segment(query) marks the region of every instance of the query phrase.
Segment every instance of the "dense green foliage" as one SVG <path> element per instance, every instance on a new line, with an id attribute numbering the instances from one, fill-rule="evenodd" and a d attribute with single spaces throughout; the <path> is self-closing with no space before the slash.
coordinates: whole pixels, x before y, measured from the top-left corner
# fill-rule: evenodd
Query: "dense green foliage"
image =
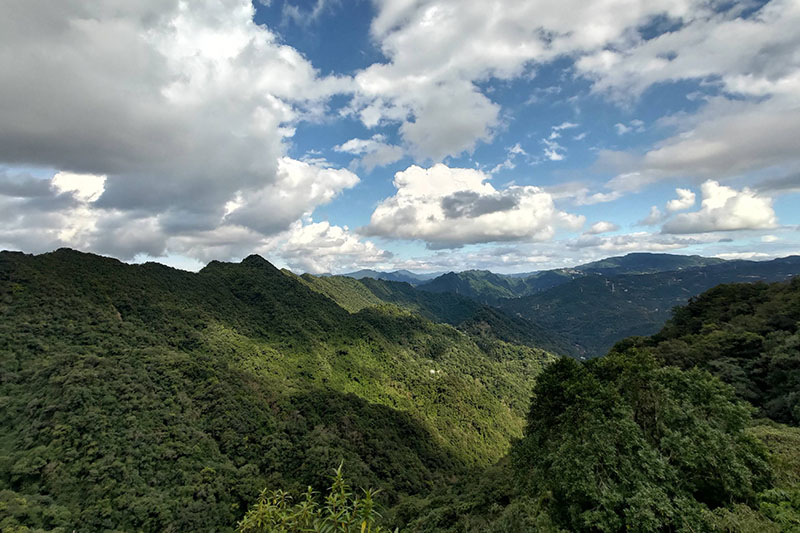
<path id="1" fill-rule="evenodd" d="M 754 503 L 756 494 L 769 487 L 770 475 L 764 447 L 746 431 L 750 415 L 747 405 L 734 401 L 733 391 L 706 372 L 659 366 L 650 355 L 635 352 L 611 355 L 584 365 L 566 358 L 551 366 L 537 379 L 525 437 L 514 450 L 514 464 L 523 485 L 533 494 L 549 494 L 547 508 L 554 519 L 571 531 L 623 531 L 692 530 L 704 522 L 704 510 L 735 502 Z"/>
<path id="2" fill-rule="evenodd" d="M 800 531 L 800 430 L 772 423 L 751 426 L 750 407 L 736 398 L 733 390 L 703 370 L 684 370 L 662 365 L 647 352 L 631 351 L 583 363 L 565 358 L 548 367 L 537 380 L 525 436 L 512 450 L 511 459 L 504 459 L 478 477 L 466 478 L 428 497 L 405 498 L 395 511 L 409 531 L 478 533 L 485 531 L 529 532 L 604 531 L 711 531 L 748 533 Z"/>
<path id="3" fill-rule="evenodd" d="M 343 460 L 354 485 L 380 487 L 384 503 L 391 504 L 404 494 L 424 493 L 449 476 L 493 462 L 507 452 L 510 440 L 521 435 L 532 382 L 549 356 L 542 351 L 493 340 L 490 353 L 464 333 L 391 306 L 367 308 L 353 314 L 254 255 L 239 264 L 212 263 L 196 275 L 153 264 L 134 265 L 62 249 L 42 256 L 0 253 L 0 438 L 0 530 L 24 526 L 43 529 L 184 531 L 232 528 L 264 487 L 298 490 L 310 484 L 317 491 L 327 486 L 327 473 Z"/>
<path id="4" fill-rule="evenodd" d="M 798 344 L 793 340 L 800 317 L 800 279 L 788 283 L 727 285 L 712 289 L 679 310 L 661 333 L 649 339 L 635 338 L 619 343 L 609 356 L 581 363 L 566 358 L 548 367 L 537 379 L 525 436 L 512 450 L 513 461 L 503 460 L 478 479 L 466 479 L 428 498 L 405 498 L 397 512 L 407 520 L 411 531 L 483 532 L 490 531 L 721 531 L 742 533 L 800 531 L 800 430 L 761 419 L 754 427 L 750 417 L 751 407 L 742 401 L 755 382 L 776 385 L 760 392 L 775 399 L 765 404 L 787 406 L 800 388 L 794 379 Z M 696 364 L 724 377 L 735 377 L 730 387 Z M 759 372 L 749 363 L 762 359 Z M 753 378 L 748 387 L 742 387 L 743 377 Z M 780 355 L 768 350 L 781 345 Z M 762 414 L 772 414 L 762 406 Z"/>
<path id="5" fill-rule="evenodd" d="M 700 267 L 647 274 L 629 274 L 609 276 L 594 274 L 584 276 L 546 291 L 519 298 L 503 300 L 497 305 L 509 314 L 518 314 L 569 342 L 570 348 L 569 355 L 592 357 L 603 355 L 621 338 L 636 335 L 650 335 L 656 333 L 669 318 L 674 307 L 686 304 L 689 298 L 722 283 L 762 281 L 781 281 L 800 273 L 800 257 L 789 257 L 766 262 L 731 261 Z"/>
<path id="6" fill-rule="evenodd" d="M 763 283 L 724 285 L 714 288 L 691 300 L 687 306 L 676 309 L 673 317 L 658 334 L 646 339 L 630 339 L 619 344 L 616 349 L 621 350 L 632 345 L 648 348 L 664 363 L 685 368 L 699 367 L 707 370 L 733 386 L 739 396 L 759 408 L 761 415 L 777 421 L 800 425 L 800 277 L 789 282 L 772 284 Z"/>

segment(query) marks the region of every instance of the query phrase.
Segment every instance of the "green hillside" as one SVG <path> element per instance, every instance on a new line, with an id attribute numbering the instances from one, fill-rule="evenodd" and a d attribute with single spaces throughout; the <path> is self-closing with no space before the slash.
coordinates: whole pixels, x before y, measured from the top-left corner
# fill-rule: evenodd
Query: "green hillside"
<path id="1" fill-rule="evenodd" d="M 794 278 L 791 282 L 772 284 L 765 283 L 722 285 L 714 288 L 691 300 L 687 306 L 677 309 L 674 316 L 658 334 L 646 339 L 630 339 L 619 343 L 615 349 L 621 350 L 631 346 L 647 347 L 665 363 L 686 368 L 699 367 L 707 370 L 733 386 L 740 397 L 758 407 L 761 415 L 785 423 L 800 425 L 800 278 Z"/>
<path id="2" fill-rule="evenodd" d="M 344 460 L 350 479 L 359 486 L 381 487 L 383 501 L 390 504 L 406 493 L 423 494 L 448 477 L 495 461 L 508 451 L 510 439 L 520 437 L 533 379 L 551 357 L 540 350 L 471 336 L 393 306 L 370 307 L 353 314 L 254 255 L 237 264 L 213 262 L 196 275 L 155 264 L 133 265 L 67 250 L 36 256 L 4 252 L 0 256 L 0 418 L 0 529 L 24 526 L 49 530 L 144 530 L 151 531 L 230 530 L 264 486 L 325 488 L 331 470 Z"/>
<path id="3" fill-rule="evenodd" d="M 565 358 L 548 367 L 537 379 L 524 438 L 513 447 L 511 454 L 476 478 L 467 478 L 432 496 L 407 499 L 399 512 L 409 520 L 409 531 L 426 532 L 538 531 L 553 532 L 578 531 L 711 531 L 748 533 L 800 531 L 800 432 L 797 415 L 800 368 L 800 279 L 785 283 L 725 285 L 711 289 L 680 309 L 658 335 L 621 341 L 606 357 L 580 362 Z M 745 399 L 759 406 L 760 415 L 773 419 L 751 419 L 754 410 Z"/>
<path id="4" fill-rule="evenodd" d="M 368 307 L 391 304 L 416 313 L 434 322 L 449 324 L 479 340 L 483 348 L 490 351 L 494 348 L 497 340 L 544 349 L 557 354 L 569 353 L 570 347 L 565 341 L 546 329 L 518 316 L 511 316 L 498 309 L 481 304 L 468 297 L 449 292 L 437 293 L 421 290 L 406 283 L 365 278 L 358 280 L 342 276 L 315 276 L 308 274 L 297 276 L 287 271 L 287 275 L 294 276 L 308 287 L 330 298 L 350 312 L 357 312 Z"/>

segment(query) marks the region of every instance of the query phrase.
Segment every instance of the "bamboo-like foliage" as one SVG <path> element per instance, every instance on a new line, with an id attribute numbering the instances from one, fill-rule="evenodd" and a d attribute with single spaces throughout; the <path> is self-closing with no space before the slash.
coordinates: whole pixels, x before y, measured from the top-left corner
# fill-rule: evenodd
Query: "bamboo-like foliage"
<path id="1" fill-rule="evenodd" d="M 294 503 L 291 495 L 280 489 L 269 492 L 265 489 L 261 494 L 257 503 L 249 509 L 242 521 L 238 525 L 238 532 L 243 533 L 296 533 L 303 532 L 326 533 L 383 533 L 389 531 L 375 523 L 380 518 L 374 497 L 380 491 L 369 489 L 362 489 L 363 495 L 357 495 L 353 493 L 344 477 L 341 463 L 334 474 L 329 492 L 321 502 L 317 501 L 315 492 L 310 486 L 298 503 Z"/>

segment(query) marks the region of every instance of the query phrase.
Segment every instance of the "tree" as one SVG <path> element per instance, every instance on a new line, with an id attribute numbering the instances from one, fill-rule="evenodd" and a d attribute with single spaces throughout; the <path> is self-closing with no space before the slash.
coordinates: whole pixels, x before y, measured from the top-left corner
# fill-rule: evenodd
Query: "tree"
<path id="1" fill-rule="evenodd" d="M 545 495 L 551 515 L 562 526 L 574 531 L 687 531 L 706 520 L 707 510 L 735 502 L 754 503 L 757 493 L 768 486 L 770 475 L 763 446 L 745 431 L 750 419 L 750 408 L 734 399 L 733 390 L 705 371 L 660 367 L 649 353 L 634 350 L 582 364 L 565 358 L 545 369 L 535 387 L 525 436 L 513 450 L 513 460 L 523 486 L 532 495 Z"/>

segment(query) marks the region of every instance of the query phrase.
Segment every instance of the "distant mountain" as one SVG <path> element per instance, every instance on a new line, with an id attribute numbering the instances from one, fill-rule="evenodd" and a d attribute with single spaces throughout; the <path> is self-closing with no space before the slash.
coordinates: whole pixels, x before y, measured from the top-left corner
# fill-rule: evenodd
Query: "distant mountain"
<path id="1" fill-rule="evenodd" d="M 363 269 L 358 271 L 342 274 L 342 276 L 348 277 L 360 280 L 366 278 L 390 281 L 403 282 L 409 283 L 413 285 L 417 285 L 426 281 L 437 277 L 441 273 L 434 273 L 420 274 L 405 270 L 400 270 L 389 272 L 384 272 L 367 269 Z"/>
<path id="2" fill-rule="evenodd" d="M 714 262 L 705 266 L 688 267 L 679 270 L 641 274 L 625 274 L 615 275 L 587 274 L 545 291 L 518 298 L 505 299 L 498 303 L 500 308 L 511 314 L 516 314 L 538 324 L 572 343 L 571 354 L 575 356 L 594 357 L 602 355 L 618 340 L 633 335 L 649 335 L 657 332 L 671 315 L 672 307 L 686 304 L 691 297 L 722 283 L 761 281 L 781 281 L 800 273 L 800 257 L 793 256 L 766 262 L 746 261 L 732 261 Z M 645 268 L 648 262 L 636 261 L 634 265 L 611 265 L 598 268 Z"/>
<path id="3" fill-rule="evenodd" d="M 607 275 L 653 273 L 668 271 L 673 271 L 720 264 L 726 261 L 718 258 L 710 258 L 694 255 L 689 256 L 661 253 L 631 253 L 624 256 L 612 257 L 578 266 L 573 269 L 586 273 L 595 273 Z"/>
<path id="4" fill-rule="evenodd" d="M 419 287 L 427 291 L 440 293 L 451 292 L 464 295 L 486 304 L 496 305 L 501 299 L 523 297 L 538 293 L 587 275 L 601 274 L 607 275 L 651 273 L 680 270 L 723 263 L 723 259 L 668 254 L 646 253 L 632 253 L 624 256 L 613 257 L 569 268 L 554 269 L 522 274 L 498 274 L 483 270 L 470 270 L 456 273 L 451 272 L 426 282 L 420 283 Z"/>

